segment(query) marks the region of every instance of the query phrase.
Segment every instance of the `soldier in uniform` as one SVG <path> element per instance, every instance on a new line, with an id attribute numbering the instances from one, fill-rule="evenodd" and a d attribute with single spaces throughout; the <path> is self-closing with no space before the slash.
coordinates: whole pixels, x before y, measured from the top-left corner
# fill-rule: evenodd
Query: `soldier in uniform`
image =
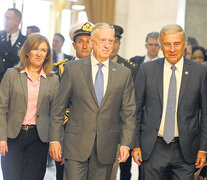
<path id="1" fill-rule="evenodd" d="M 4 74 L 8 68 L 10 68 L 19 63 L 19 51 L 21 48 L 23 44 L 26 39 L 26 36 L 23 36 L 18 28 L 22 18 L 22 15 L 20 11 L 14 8 L 11 8 L 6 11 L 4 18 L 5 18 L 4 29 L 5 30 L 0 31 L 0 82 L 2 79 Z"/>
<path id="2" fill-rule="evenodd" d="M 64 71 L 64 65 L 69 61 L 73 60 L 77 60 L 81 58 L 85 58 L 89 56 L 90 56 L 92 49 L 89 45 L 89 41 L 91 34 L 92 26 L 94 26 L 92 23 L 88 22 L 83 22 L 85 23 L 80 23 L 73 25 L 69 32 L 70 36 L 70 37 L 73 42 L 72 44 L 76 52 L 76 57 L 70 56 L 71 58 L 66 59 L 53 64 L 55 70 L 56 70 L 59 77 L 60 79 Z M 56 180 L 63 180 L 63 173 L 64 167 L 63 162 L 56 162 L 58 161 L 55 162 L 56 166 Z M 65 114 L 65 120 L 63 124 L 65 125 L 68 120 L 69 116 L 69 108 L 67 108 Z"/>
<path id="3" fill-rule="evenodd" d="M 119 50 L 120 46 L 120 41 L 122 37 L 121 35 L 123 34 L 123 29 L 122 27 L 117 25 L 113 25 L 115 32 L 115 36 L 114 47 L 112 52 L 110 56 L 110 59 L 114 62 L 116 62 L 123 65 L 124 66 L 129 67 L 127 68 L 131 69 L 133 80 L 135 80 L 136 74 L 136 63 L 134 63 L 130 61 L 129 60 L 122 57 L 117 54 Z"/>

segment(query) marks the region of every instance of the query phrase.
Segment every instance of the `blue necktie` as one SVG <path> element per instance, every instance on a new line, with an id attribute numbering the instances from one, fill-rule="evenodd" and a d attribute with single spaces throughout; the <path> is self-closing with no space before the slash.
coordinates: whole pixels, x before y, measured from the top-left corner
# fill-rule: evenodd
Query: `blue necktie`
<path id="1" fill-rule="evenodd" d="M 171 66 L 172 74 L 170 80 L 169 88 L 168 93 L 167 105 L 166 112 L 165 120 L 164 131 L 164 135 L 163 137 L 167 144 L 168 144 L 172 141 L 174 137 L 175 127 L 175 120 L 176 102 L 176 79 L 175 72 L 176 68 L 173 64 L 173 66 Z"/>
<path id="2" fill-rule="evenodd" d="M 105 66 L 101 63 L 99 63 L 97 64 L 99 68 L 97 72 L 94 85 L 95 89 L 95 91 L 99 107 L 100 107 L 103 97 L 104 89 L 104 78 L 102 70 L 102 67 Z"/>

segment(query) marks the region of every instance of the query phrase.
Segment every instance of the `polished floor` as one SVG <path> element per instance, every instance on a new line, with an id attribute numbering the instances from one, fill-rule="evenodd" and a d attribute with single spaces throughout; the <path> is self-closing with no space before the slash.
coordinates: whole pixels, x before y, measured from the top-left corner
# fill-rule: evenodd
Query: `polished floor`
<path id="1" fill-rule="evenodd" d="M 52 166 L 48 168 L 47 169 L 44 180 L 56 180 L 55 175 L 56 172 L 55 165 Z M 133 162 L 131 171 L 132 173 L 132 175 L 131 180 L 137 180 L 138 178 L 138 170 L 137 165 Z M 0 180 L 3 180 L 2 173 L 0 170 Z M 121 179 L 119 177 L 119 171 L 118 169 L 117 176 L 117 180 Z"/>

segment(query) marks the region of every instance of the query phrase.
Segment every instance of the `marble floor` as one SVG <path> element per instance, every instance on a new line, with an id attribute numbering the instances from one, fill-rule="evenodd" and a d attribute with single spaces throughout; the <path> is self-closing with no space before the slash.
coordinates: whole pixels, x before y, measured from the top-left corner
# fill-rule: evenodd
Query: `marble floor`
<path id="1" fill-rule="evenodd" d="M 55 165 L 52 166 L 48 168 L 47 169 L 44 180 L 56 180 L 55 175 L 56 172 Z M 137 166 L 133 161 L 132 166 L 132 170 L 131 168 L 132 175 L 131 180 L 137 180 L 138 178 L 138 170 Z M 2 172 L 0 169 L 0 180 L 3 180 L 2 173 Z M 120 173 L 118 169 L 117 176 L 117 180 L 118 180 L 120 179 L 119 174 Z M 1 169 L 1 166 L 0 168 Z"/>

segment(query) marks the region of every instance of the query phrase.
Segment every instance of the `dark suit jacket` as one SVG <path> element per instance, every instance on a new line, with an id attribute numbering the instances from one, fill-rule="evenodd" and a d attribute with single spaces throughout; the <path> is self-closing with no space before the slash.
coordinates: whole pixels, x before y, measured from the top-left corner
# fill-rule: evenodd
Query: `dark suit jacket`
<path id="1" fill-rule="evenodd" d="M 12 47 L 8 47 L 8 45 L 6 35 L 7 35 L 6 31 L 0 31 L 0 65 L 0 82 L 3 77 L 3 76 L 7 69 L 13 67 L 17 64 L 18 64 L 20 60 L 19 57 L 19 52 L 21 48 L 22 47 L 25 40 L 26 40 L 26 36 L 23 36 L 20 31 L 19 36 L 15 43 Z"/>
<path id="2" fill-rule="evenodd" d="M 135 97 L 132 77 L 129 69 L 111 61 L 109 63 L 109 75 L 107 88 L 100 108 L 98 106 L 92 79 L 91 61 L 90 57 L 77 61 L 71 61 L 65 65 L 65 70 L 61 80 L 59 88 L 53 109 L 53 115 L 51 120 L 50 133 L 50 141 L 60 141 L 63 116 L 68 104 L 70 103 L 70 118 L 65 129 L 63 149 L 65 158 L 80 161 L 86 161 L 90 156 L 96 137 L 97 147 L 97 156 L 101 164 L 111 164 L 115 161 L 118 143 L 132 148 L 134 144 L 135 120 Z"/>
<path id="3" fill-rule="evenodd" d="M 15 68 L 9 68 L 5 74 L 0 85 L 0 140 L 7 140 L 7 138 L 16 138 L 20 132 L 21 128 L 27 109 L 28 98 L 27 77 L 26 73 L 21 73 Z M 48 129 L 51 110 L 52 105 L 58 88 L 58 77 L 55 75 L 51 75 L 46 78 L 41 77 L 40 84 L 37 107 L 37 119 L 36 124 L 39 137 L 42 142 L 48 142 Z"/>
<path id="4" fill-rule="evenodd" d="M 194 163 L 195 161 L 198 150 L 207 151 L 207 79 L 207 68 L 203 65 L 185 59 L 183 67 L 183 73 L 182 77 L 177 110 L 177 116 L 179 136 L 179 140 L 181 151 L 183 155 L 185 160 L 189 163 Z M 139 71 L 135 84 L 136 95 L 137 111 L 137 126 L 136 143 L 136 147 L 141 147 L 142 151 L 143 159 L 146 160 L 149 158 L 155 144 L 157 137 L 161 121 L 163 104 L 163 74 L 164 58 L 162 58 L 151 62 L 143 63 Z M 200 109 L 202 115 L 199 122 Z"/>

